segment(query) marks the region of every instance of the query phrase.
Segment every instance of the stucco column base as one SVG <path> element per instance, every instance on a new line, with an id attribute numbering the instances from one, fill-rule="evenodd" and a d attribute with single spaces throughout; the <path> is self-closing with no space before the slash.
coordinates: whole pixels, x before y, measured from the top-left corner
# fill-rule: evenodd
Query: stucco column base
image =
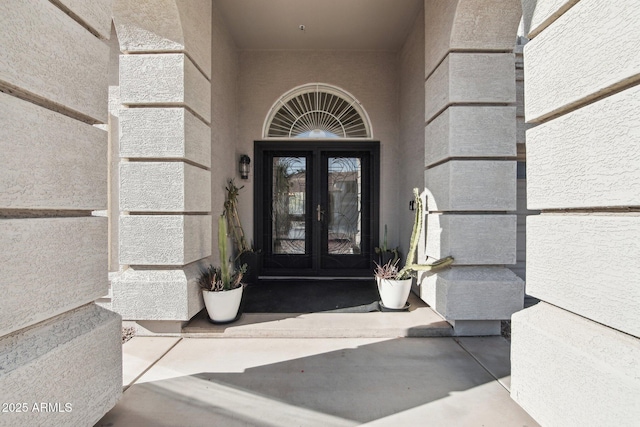
<path id="1" fill-rule="evenodd" d="M 123 327 L 130 327 L 134 328 L 134 336 L 181 336 L 183 328 L 190 322 L 186 321 L 159 321 L 149 320 L 145 321 L 141 320 L 142 321 L 123 321 Z"/>
<path id="2" fill-rule="evenodd" d="M 501 320 L 451 320 L 450 322 L 454 329 L 454 336 L 492 336 L 501 334 Z"/>
<path id="3" fill-rule="evenodd" d="M 70 426 L 93 425 L 116 404 L 122 393 L 122 370 L 121 321 L 120 316 L 91 303 L 0 338 L 0 358 L 2 365 L 0 372 L 0 388 L 3 402 L 24 405 L 22 412 L 8 411 L 0 415 L 0 426 L 30 426 L 41 425 Z"/>
<path id="4" fill-rule="evenodd" d="M 513 313 L 522 309 L 524 302 L 524 282 L 509 269 L 502 267 L 491 266 L 487 267 L 478 266 L 454 267 L 437 273 L 425 275 L 420 285 L 420 297 L 442 316 L 454 326 L 456 335 L 500 335 L 500 320 L 509 320 Z"/>
<path id="5" fill-rule="evenodd" d="M 113 291 L 113 297 L 112 302 L 113 310 L 120 314 L 124 320 L 145 321 L 157 321 L 186 322 L 199 312 L 204 306 L 199 286 L 197 282 L 201 266 L 205 265 L 207 258 L 181 268 L 161 269 L 151 269 L 129 268 L 112 281 Z"/>
<path id="6" fill-rule="evenodd" d="M 638 367 L 640 356 L 640 339 L 608 327 L 544 302 L 539 303 L 515 314 L 512 319 L 511 370 L 511 397 L 542 425 L 636 426 L 640 417 L 640 407 L 637 403 L 640 395 L 640 377 Z"/>

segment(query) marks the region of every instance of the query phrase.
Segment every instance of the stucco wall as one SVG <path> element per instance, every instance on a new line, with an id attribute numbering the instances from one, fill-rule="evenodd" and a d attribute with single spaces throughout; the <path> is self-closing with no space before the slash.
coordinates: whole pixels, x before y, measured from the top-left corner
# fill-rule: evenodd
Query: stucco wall
<path id="1" fill-rule="evenodd" d="M 640 410 L 630 396 L 639 396 L 638 359 L 640 348 L 640 273 L 637 261 L 640 257 L 640 217 L 638 213 L 640 180 L 638 83 L 640 79 L 640 57 L 628 41 L 640 39 L 640 12 L 634 0 L 611 2 L 604 0 L 562 1 L 523 1 L 532 39 L 525 47 L 525 112 L 527 121 L 539 125 L 527 131 L 527 163 L 529 208 L 541 209 L 541 215 L 527 218 L 527 250 L 528 256 L 527 292 L 543 302 L 512 317 L 512 397 L 543 425 L 636 425 Z"/>
<path id="2" fill-rule="evenodd" d="M 109 265 L 109 273 L 119 271 L 118 254 L 118 238 L 119 232 L 118 228 L 119 216 L 119 193 L 118 189 L 119 183 L 119 179 L 118 172 L 120 159 L 119 138 L 119 120 L 120 98 L 119 75 L 119 64 L 120 48 L 119 43 L 113 22 L 112 20 L 111 35 L 108 43 L 110 52 L 109 57 L 108 80 L 109 87 L 108 98 L 108 109 L 109 117 L 107 126 L 108 132 L 108 201 L 107 209 L 108 225 Z M 103 306 L 110 309 L 110 296 L 108 304 Z"/>
<path id="3" fill-rule="evenodd" d="M 113 406 L 121 394 L 122 373 L 120 316 L 95 305 L 94 301 L 107 293 L 107 219 L 91 213 L 107 210 L 107 102 L 111 1 L 82 2 L 26 0 L 0 3 L 0 151 L 0 339 L 0 393 L 4 403 L 27 402 L 27 410 L 20 413 L 10 411 L 0 414 L 0 425 L 15 426 L 52 425 L 69 426 L 94 424 Z M 32 410 L 35 402 L 62 402 L 62 412 L 39 412 Z"/>
<path id="4" fill-rule="evenodd" d="M 416 19 L 399 55 L 399 127 L 400 143 L 398 147 L 398 158 L 400 162 L 399 185 L 398 190 L 399 196 L 398 213 L 400 225 L 399 235 L 402 254 L 407 255 L 412 229 L 413 219 L 413 212 L 409 210 L 409 201 L 413 198 L 412 189 L 416 187 L 422 189 L 424 185 L 424 110 L 425 106 L 424 98 L 425 22 L 422 9 L 417 15 Z"/>
<path id="5" fill-rule="evenodd" d="M 217 226 L 217 215 L 222 213 L 226 194 L 225 189 L 229 179 L 235 178 L 236 185 L 240 187 L 243 183 L 238 175 L 238 162 L 241 154 L 246 154 L 237 147 L 238 113 L 238 56 L 235 45 L 220 14 L 214 4 L 212 8 L 212 37 L 211 46 L 212 50 L 211 87 L 212 112 L 211 121 L 211 168 L 212 214 L 214 218 L 214 226 L 212 231 L 213 245 L 213 259 L 218 261 L 217 240 L 218 233 Z M 241 191 L 240 202 L 243 204 L 252 198 L 250 190 L 246 188 Z M 246 220 L 244 226 L 248 225 L 250 221 Z"/>
<path id="6" fill-rule="evenodd" d="M 398 195 L 398 151 L 399 143 L 398 120 L 398 96 L 397 53 L 390 52 L 290 51 L 244 51 L 239 54 L 239 112 L 237 152 L 248 153 L 253 157 L 253 141 L 261 139 L 264 120 L 275 101 L 286 92 L 297 86 L 308 83 L 319 82 L 337 86 L 352 94 L 367 112 L 372 124 L 373 138 L 381 142 L 381 224 L 389 224 L 390 245 L 398 245 L 399 230 L 396 204 L 400 202 Z M 248 235 L 252 235 L 252 216 L 253 204 L 251 198 L 254 180 L 253 175 L 250 181 L 245 183 L 246 189 L 240 205 L 242 220 Z"/>

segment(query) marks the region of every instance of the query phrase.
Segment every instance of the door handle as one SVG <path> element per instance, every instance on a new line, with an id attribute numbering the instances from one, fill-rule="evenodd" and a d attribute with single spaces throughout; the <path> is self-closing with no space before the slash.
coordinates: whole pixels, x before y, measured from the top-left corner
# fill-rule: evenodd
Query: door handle
<path id="1" fill-rule="evenodd" d="M 322 221 L 322 216 L 324 213 L 325 212 L 321 209 L 321 205 L 319 204 L 318 204 L 316 209 L 317 213 L 317 221 L 320 222 Z"/>

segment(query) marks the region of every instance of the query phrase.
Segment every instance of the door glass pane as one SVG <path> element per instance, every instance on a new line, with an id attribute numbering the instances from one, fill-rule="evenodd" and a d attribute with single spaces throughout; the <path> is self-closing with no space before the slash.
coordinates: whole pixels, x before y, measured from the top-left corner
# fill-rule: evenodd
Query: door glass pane
<path id="1" fill-rule="evenodd" d="M 357 157 L 329 157 L 328 162 L 328 200 L 329 204 L 328 211 L 328 246 L 327 250 L 329 254 L 361 254 L 361 223 L 362 211 L 361 207 L 362 187 L 362 174 L 361 159 Z"/>
<path id="2" fill-rule="evenodd" d="M 272 254 L 307 254 L 306 241 L 306 207 L 305 200 L 306 178 L 306 157 L 274 157 L 272 167 L 273 174 L 272 201 Z"/>

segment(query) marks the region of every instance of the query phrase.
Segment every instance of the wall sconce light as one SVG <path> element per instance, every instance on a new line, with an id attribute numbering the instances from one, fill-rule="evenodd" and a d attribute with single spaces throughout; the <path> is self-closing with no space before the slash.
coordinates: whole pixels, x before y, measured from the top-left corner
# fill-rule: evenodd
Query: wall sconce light
<path id="1" fill-rule="evenodd" d="M 239 165 L 239 170 L 241 178 L 241 179 L 245 180 L 249 178 L 250 168 L 250 163 L 251 161 L 249 156 L 244 154 L 240 156 Z"/>

